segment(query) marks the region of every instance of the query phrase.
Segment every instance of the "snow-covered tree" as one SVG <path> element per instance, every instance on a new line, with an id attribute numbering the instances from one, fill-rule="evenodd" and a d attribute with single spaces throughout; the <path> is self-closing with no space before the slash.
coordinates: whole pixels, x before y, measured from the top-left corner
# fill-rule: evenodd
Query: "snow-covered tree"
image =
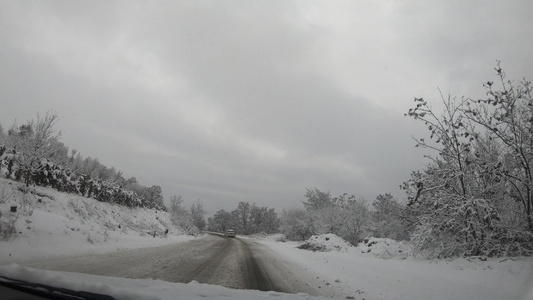
<path id="1" fill-rule="evenodd" d="M 417 138 L 417 146 L 436 150 L 439 156 L 431 158 L 431 163 L 421 172 L 415 172 L 409 181 L 404 184 L 410 200 L 410 208 L 417 216 L 417 225 L 412 237 L 418 248 L 437 256 L 482 255 L 500 256 L 505 255 L 533 255 L 532 201 L 533 197 L 533 176 L 531 171 L 533 167 L 533 100 L 531 96 L 532 89 L 529 82 L 525 81 L 517 85 L 505 79 L 505 74 L 498 65 L 496 69 L 499 80 L 499 87 L 490 81 L 485 84 L 488 98 L 483 100 L 443 98 L 444 114 L 439 116 L 427 101 L 417 98 L 415 107 L 409 110 L 408 115 L 423 122 L 431 133 L 430 141 Z"/>
<path id="2" fill-rule="evenodd" d="M 303 201 L 304 207 L 310 211 L 315 210 L 319 210 L 330 207 L 334 205 L 330 192 L 322 192 L 316 187 L 312 189 L 307 189 L 305 196 L 307 199 L 307 201 Z"/>
<path id="3" fill-rule="evenodd" d="M 353 245 L 358 245 L 368 233 L 371 220 L 371 216 L 366 201 L 363 199 L 358 199 L 354 196 L 348 196 L 344 193 L 344 199 L 338 203 L 339 209 L 339 216 L 344 220 L 342 225 L 336 234 L 344 239 Z"/>
<path id="4" fill-rule="evenodd" d="M 47 112 L 44 117 L 37 113 L 37 121 L 32 120 L 18 128 L 15 123 L 9 131 L 9 135 L 7 141 L 7 146 L 11 147 L 14 151 L 14 161 L 18 167 L 19 177 L 23 178 L 27 186 L 32 182 L 32 177 L 42 170 L 44 165 L 43 160 L 52 158 L 57 151 L 61 148 L 58 141 L 62 133 L 56 131 L 54 127 L 59 119 L 56 113 Z"/>
<path id="5" fill-rule="evenodd" d="M 406 213 L 406 208 L 404 204 L 399 203 L 397 199 L 390 194 L 383 194 L 377 196 L 376 200 L 372 203 L 374 210 L 372 213 L 372 236 L 380 238 L 391 238 L 399 241 L 404 240 L 408 240 L 412 229 L 408 220 L 405 219 Z"/>
<path id="6" fill-rule="evenodd" d="M 288 239 L 298 241 L 305 240 L 312 236 L 314 233 L 313 223 L 307 210 L 301 209 L 291 209 L 283 210 L 281 214 L 280 221 L 280 232 L 284 234 Z"/>
<path id="7" fill-rule="evenodd" d="M 182 206 L 183 202 L 183 198 L 180 196 L 175 196 L 175 195 L 170 198 L 170 211 L 171 219 L 172 223 L 186 231 L 189 234 L 197 234 L 198 230 L 196 226 L 194 226 L 190 212 Z"/>
<path id="8" fill-rule="evenodd" d="M 252 204 L 250 210 L 249 218 L 250 230 L 249 234 L 260 233 L 274 233 L 278 231 L 279 224 L 279 220 L 277 214 L 273 208 L 264 207 L 260 207 L 255 204 Z"/>
<path id="9" fill-rule="evenodd" d="M 323 192 L 316 188 L 311 189 L 307 189 L 305 196 L 308 200 L 303 202 L 306 210 L 290 210 L 282 212 L 280 230 L 290 239 L 298 239 L 305 238 L 314 234 L 321 234 L 332 233 L 343 238 L 354 245 L 360 242 L 365 235 L 369 232 L 369 226 L 371 221 L 369 211 L 366 202 L 362 199 L 357 199 L 356 196 L 345 193 L 337 197 L 333 198 L 329 192 Z"/>
<path id="10" fill-rule="evenodd" d="M 220 232 L 224 232 L 228 229 L 233 228 L 231 229 L 235 229 L 235 226 L 236 220 L 233 219 L 231 213 L 223 209 L 216 212 L 213 217 L 208 218 L 208 229 L 209 231 Z"/>
<path id="11" fill-rule="evenodd" d="M 251 207 L 249 202 L 239 202 L 236 211 L 236 215 L 239 221 L 239 226 L 243 234 L 249 234 L 251 230 L 249 221 L 250 219 L 250 213 Z"/>
<path id="12" fill-rule="evenodd" d="M 261 231 L 269 234 L 279 232 L 280 220 L 274 208 L 267 208 L 265 207 L 262 226 Z"/>
<path id="13" fill-rule="evenodd" d="M 198 198 L 191 206 L 190 210 L 193 224 L 200 230 L 204 230 L 206 225 L 205 217 L 206 211 L 204 210 L 202 201 Z"/>

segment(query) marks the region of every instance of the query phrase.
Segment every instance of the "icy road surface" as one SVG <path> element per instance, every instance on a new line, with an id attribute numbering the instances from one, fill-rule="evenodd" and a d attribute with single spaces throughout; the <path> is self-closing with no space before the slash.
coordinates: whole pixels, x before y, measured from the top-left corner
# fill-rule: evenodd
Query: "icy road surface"
<path id="1" fill-rule="evenodd" d="M 207 234 L 202 238 L 188 242 L 157 247 L 122 251 L 108 254 L 71 256 L 21 263 L 21 265 L 42 269 L 74 272 L 98 275 L 140 279 L 158 279 L 171 282 L 187 283 L 194 281 L 238 289 L 251 289 L 292 293 L 305 293 L 313 295 L 335 296 L 333 291 L 322 289 L 318 292 L 315 288 L 314 279 L 298 266 L 289 263 L 276 255 L 268 247 L 245 238 L 228 238 L 215 234 Z"/>

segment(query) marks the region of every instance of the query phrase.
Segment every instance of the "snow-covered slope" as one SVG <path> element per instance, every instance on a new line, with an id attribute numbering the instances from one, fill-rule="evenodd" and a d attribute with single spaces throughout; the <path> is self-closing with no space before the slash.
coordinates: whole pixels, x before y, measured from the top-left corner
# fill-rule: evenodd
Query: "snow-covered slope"
<path id="1" fill-rule="evenodd" d="M 2 231 L 14 224 L 14 232 L 9 239 L 0 241 L 0 264 L 58 255 L 69 255 L 89 253 L 101 253 L 123 249 L 156 246 L 194 238 L 183 234 L 182 230 L 173 225 L 167 212 L 140 208 L 133 208 L 101 202 L 73 194 L 62 193 L 49 188 L 35 187 L 36 194 L 24 194 L 18 189 L 25 185 L 0 177 L 0 219 Z M 12 206 L 17 206 L 17 212 L 10 212 Z M 164 235 L 167 228 L 168 234 Z"/>

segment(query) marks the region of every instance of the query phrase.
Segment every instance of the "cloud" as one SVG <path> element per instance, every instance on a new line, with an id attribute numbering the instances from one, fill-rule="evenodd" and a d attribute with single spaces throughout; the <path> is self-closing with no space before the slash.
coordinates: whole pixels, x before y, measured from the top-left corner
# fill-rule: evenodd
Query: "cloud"
<path id="1" fill-rule="evenodd" d="M 81 2 L 1 2 L 0 7 L 0 120 L 5 129 L 13 119 L 26 120 L 34 117 L 36 111 L 56 110 L 60 116 L 65 144 L 137 178 L 142 184 L 162 186 L 166 197 L 179 193 L 190 201 L 200 198 L 211 212 L 223 208 L 232 210 L 238 201 L 248 201 L 277 208 L 300 205 L 306 187 L 318 187 L 336 194 L 353 193 L 371 200 L 379 193 L 392 192 L 402 197 L 397 187 L 414 170 L 423 166 L 422 152 L 415 151 L 410 137 L 424 134 L 424 127 L 402 116 L 416 97 L 438 100 L 438 87 L 457 96 L 483 94 L 480 83 L 490 77 L 495 59 L 501 59 L 515 77 L 531 76 L 530 39 L 532 24 L 527 12 L 532 5 L 524 1 L 422 3 L 418 1 L 341 1 L 333 3 L 318 1 L 219 2 L 171 1 L 149 2 L 121 1 L 92 4 Z"/>

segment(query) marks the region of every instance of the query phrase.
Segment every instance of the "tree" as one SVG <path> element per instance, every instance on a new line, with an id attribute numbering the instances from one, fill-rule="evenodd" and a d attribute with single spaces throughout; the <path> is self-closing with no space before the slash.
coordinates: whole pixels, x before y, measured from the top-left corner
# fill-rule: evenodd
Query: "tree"
<path id="1" fill-rule="evenodd" d="M 249 220 L 250 234 L 261 233 L 272 233 L 277 232 L 279 226 L 279 222 L 277 214 L 273 208 L 264 207 L 260 207 L 255 204 L 252 204 L 250 209 Z"/>
<path id="2" fill-rule="evenodd" d="M 486 130 L 489 139 L 499 141 L 506 155 L 501 157 L 500 162 L 495 171 L 506 179 L 505 180 L 509 184 L 508 188 L 514 199 L 522 205 L 522 218 L 527 224 L 529 231 L 533 233 L 533 100 L 532 96 L 533 88 L 530 81 L 524 80 L 517 84 L 507 78 L 498 61 L 496 69 L 498 79 L 496 83 L 489 81 L 484 84 L 488 98 L 476 101 L 471 99 L 467 102 L 467 106 L 464 110 L 465 115 L 473 122 Z"/>
<path id="3" fill-rule="evenodd" d="M 353 245 L 356 245 L 362 241 L 365 235 L 369 232 L 370 214 L 366 201 L 362 199 L 358 199 L 354 196 L 350 196 L 344 201 L 339 204 L 342 217 L 341 217 L 344 221 L 337 234 Z"/>
<path id="4" fill-rule="evenodd" d="M 240 224 L 239 224 L 242 229 L 242 233 L 245 234 L 250 234 L 249 217 L 250 219 L 250 203 L 248 202 L 239 202 L 238 205 L 236 212 Z"/>
<path id="5" fill-rule="evenodd" d="M 306 210 L 302 209 L 292 209 L 286 210 L 284 209 L 281 214 L 280 221 L 280 231 L 289 239 L 298 241 L 305 240 L 312 236 L 314 233 L 313 225 L 309 214 Z"/>
<path id="6" fill-rule="evenodd" d="M 262 231 L 263 231 L 268 234 L 275 233 L 279 231 L 280 221 L 278 215 L 273 207 L 265 211 L 263 222 Z"/>
<path id="7" fill-rule="evenodd" d="M 329 192 L 325 193 L 316 188 L 307 189 L 306 195 L 307 201 L 304 201 L 305 210 L 295 209 L 282 211 L 280 222 L 280 230 L 288 239 L 299 240 L 310 238 L 310 235 L 331 233 L 341 237 L 356 246 L 369 231 L 371 219 L 369 210 L 365 200 L 356 198 L 356 196 L 345 193 L 337 197 L 333 198 Z"/>
<path id="8" fill-rule="evenodd" d="M 418 138 L 416 146 L 437 150 L 438 156 L 431 158 L 431 163 L 421 172 L 415 172 L 404 185 L 409 197 L 409 205 L 417 216 L 417 225 L 412 237 L 419 249 L 438 256 L 477 255 L 523 255 L 533 253 L 531 205 L 533 185 L 531 174 L 533 151 L 532 125 L 533 121 L 533 103 L 530 84 L 526 80 L 517 86 L 505 79 L 505 74 L 498 65 L 496 69 L 500 84 L 499 89 L 490 81 L 485 84 L 488 98 L 482 100 L 447 98 L 442 97 L 445 113 L 439 117 L 427 102 L 420 98 L 415 98 L 416 106 L 408 111 L 407 115 L 423 122 L 431 133 L 430 141 Z"/>
<path id="9" fill-rule="evenodd" d="M 204 230 L 206 225 L 205 216 L 206 212 L 203 208 L 203 204 L 200 199 L 196 199 L 198 200 L 192 204 L 190 210 L 193 224 L 200 230 Z"/>
<path id="10" fill-rule="evenodd" d="M 322 192 L 316 187 L 312 189 L 307 189 L 305 196 L 307 199 L 307 201 L 303 201 L 304 207 L 308 210 L 318 210 L 329 207 L 333 206 L 333 203 L 330 192 Z"/>
<path id="11" fill-rule="evenodd" d="M 38 113 L 36 122 L 32 120 L 18 128 L 15 123 L 9 131 L 8 145 L 16 150 L 15 161 L 18 166 L 19 171 L 27 186 L 32 182 L 32 177 L 42 170 L 43 166 L 42 159 L 51 159 L 56 151 L 60 148 L 58 141 L 62 132 L 56 132 L 54 127 L 58 120 L 58 116 L 54 113 L 49 112 L 43 117 Z"/>
<path id="12" fill-rule="evenodd" d="M 208 230 L 216 232 L 224 232 L 228 229 L 233 228 L 235 228 L 235 224 L 234 219 L 232 219 L 231 213 L 228 212 L 222 209 L 222 210 L 217 211 L 214 215 L 214 216 L 208 219 Z"/>
<path id="13" fill-rule="evenodd" d="M 249 234 L 252 234 L 257 233 L 263 231 L 263 227 L 264 219 L 267 208 L 265 207 L 260 207 L 253 203 L 250 208 L 249 221 Z"/>
<path id="14" fill-rule="evenodd" d="M 182 207 L 183 199 L 181 196 L 175 196 L 175 195 L 170 198 L 170 208 L 171 220 L 174 224 L 182 229 L 189 234 L 198 234 L 198 229 L 194 225 L 190 214 L 188 210 Z"/>
<path id="15" fill-rule="evenodd" d="M 143 201 L 145 205 L 146 206 L 151 207 L 149 206 L 162 207 L 164 206 L 163 200 L 162 191 L 161 187 L 157 185 L 153 185 L 153 186 L 145 188 L 145 192 L 143 193 L 144 197 Z"/>
<path id="16" fill-rule="evenodd" d="M 412 229 L 405 217 L 405 205 L 400 204 L 392 195 L 387 193 L 383 195 L 378 195 L 372 204 L 374 210 L 371 214 L 372 216 L 372 226 L 373 224 L 372 232 L 374 237 L 383 238 L 389 238 L 397 240 L 408 240 Z"/>
<path id="17" fill-rule="evenodd" d="M 323 192 L 316 188 L 310 189 L 306 189 L 306 195 L 307 201 L 303 201 L 304 206 L 313 225 L 308 228 L 315 234 L 333 233 L 337 235 L 344 220 L 340 212 L 340 207 L 336 205 L 336 200 L 332 199 L 330 192 Z"/>

